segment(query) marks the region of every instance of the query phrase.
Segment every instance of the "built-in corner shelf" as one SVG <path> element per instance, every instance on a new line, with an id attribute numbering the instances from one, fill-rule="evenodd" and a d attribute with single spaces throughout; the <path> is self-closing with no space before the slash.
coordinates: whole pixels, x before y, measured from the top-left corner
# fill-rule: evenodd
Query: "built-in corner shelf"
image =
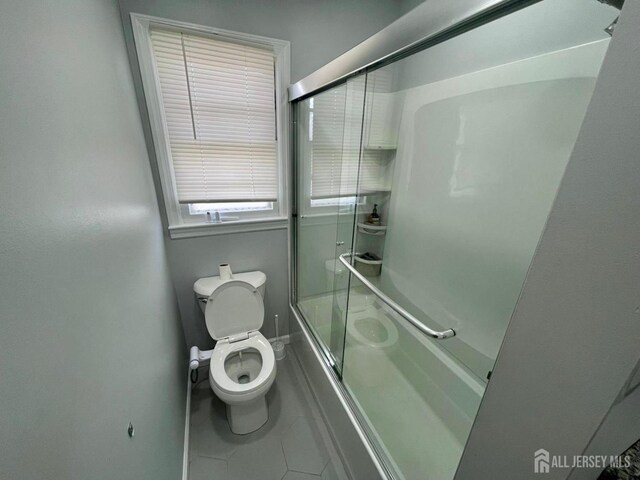
<path id="1" fill-rule="evenodd" d="M 367 235 L 378 236 L 383 236 L 386 232 L 387 226 L 380 225 L 376 225 L 360 222 L 357 224 L 359 232 Z"/>
<path id="2" fill-rule="evenodd" d="M 382 262 L 382 258 L 374 255 L 372 259 L 366 259 L 359 255 L 354 256 L 356 270 L 357 270 L 365 276 L 370 277 L 375 277 L 381 275 Z"/>

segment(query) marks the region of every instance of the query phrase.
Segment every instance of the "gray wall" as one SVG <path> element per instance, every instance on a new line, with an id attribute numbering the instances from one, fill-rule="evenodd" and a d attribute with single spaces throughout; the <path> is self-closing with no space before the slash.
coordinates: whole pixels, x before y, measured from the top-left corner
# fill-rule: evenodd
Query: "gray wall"
<path id="1" fill-rule="evenodd" d="M 398 3 L 401 14 L 403 15 L 415 8 L 426 0 L 399 0 Z"/>
<path id="2" fill-rule="evenodd" d="M 217 275 L 219 263 L 229 263 L 234 272 L 261 270 L 268 276 L 265 295 L 265 321 L 261 330 L 267 338 L 275 337 L 274 315 L 279 314 L 281 327 L 280 335 L 288 334 L 288 280 L 287 229 L 276 230 L 213 236 L 174 240 L 166 240 L 171 270 L 174 281 L 188 345 L 197 345 L 202 349 L 213 348 L 214 343 L 206 329 L 204 318 L 193 293 L 193 281 L 204 276 Z"/>
<path id="3" fill-rule="evenodd" d="M 15 0 L 0 2 L 0 307 L 0 479 L 178 479 L 181 473 L 186 380 L 186 359 L 174 292 L 170 279 L 158 210 L 116 2 L 101 0 L 67 0 L 63 2 Z M 131 419 L 137 434 L 131 440 L 125 431 Z"/>
<path id="4" fill-rule="evenodd" d="M 640 388 L 637 388 L 613 406 L 586 450 L 584 455 L 620 455 L 640 438 L 640 394 Z M 596 480 L 602 468 L 586 468 L 584 469 L 574 469 L 569 480 Z"/>
<path id="5" fill-rule="evenodd" d="M 191 0 L 187 2 L 177 2 L 173 0 L 120 0 L 120 6 L 127 37 L 131 36 L 128 14 L 133 12 L 257 35 L 291 41 L 291 78 L 292 84 L 343 53 L 389 24 L 413 6 L 414 1 L 408 1 L 406 6 L 400 0 L 268 0 Z"/>
<path id="6" fill-rule="evenodd" d="M 640 1 L 626 3 L 603 65 L 585 120 L 527 278 L 457 473 L 456 479 L 534 478 L 533 461 L 535 451 L 542 447 L 552 454 L 569 456 L 582 454 L 637 364 L 639 359 L 640 305 L 638 290 L 640 283 L 640 197 L 638 189 L 640 139 L 640 94 L 636 85 L 640 74 Z M 570 470 L 556 468 L 544 477 L 551 479 L 567 478 Z M 607 445 L 615 451 L 597 452 L 603 455 L 620 453 L 619 445 Z"/>
<path id="7" fill-rule="evenodd" d="M 149 154 L 156 184 L 160 190 L 155 156 L 141 84 L 129 14 L 133 12 L 291 41 L 291 82 L 297 81 L 378 31 L 412 7 L 414 2 L 410 1 L 405 5 L 398 0 L 367 1 L 363 0 L 275 0 L 267 2 L 260 0 L 192 0 L 188 2 L 177 2 L 173 0 L 120 0 L 120 8 L 131 65 L 142 115 Z M 192 291 L 193 282 L 202 276 L 217 275 L 217 263 L 230 262 L 234 271 L 261 270 L 268 275 L 265 324 L 262 331 L 268 338 L 274 335 L 273 315 L 279 314 L 286 334 L 288 325 L 287 242 L 286 230 L 265 231 L 175 240 L 166 239 L 171 269 L 176 290 L 187 344 L 209 349 L 212 344 Z M 158 197 L 161 208 L 163 200 Z"/>

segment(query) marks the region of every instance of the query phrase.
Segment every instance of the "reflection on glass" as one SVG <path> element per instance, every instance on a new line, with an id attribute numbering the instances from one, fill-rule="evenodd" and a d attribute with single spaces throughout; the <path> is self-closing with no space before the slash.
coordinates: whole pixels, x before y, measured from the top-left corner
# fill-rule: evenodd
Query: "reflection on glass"
<path id="1" fill-rule="evenodd" d="M 536 4 L 362 76 L 314 98 L 314 109 L 297 105 L 297 112 L 313 110 L 313 139 L 305 141 L 307 152 L 298 151 L 298 203 L 304 214 L 298 221 L 298 306 L 339 363 L 342 379 L 387 466 L 401 479 L 449 479 L 453 477 L 530 264 L 583 119 L 610 38 L 603 30 L 619 12 L 595 1 L 551 0 Z M 354 253 L 354 266 L 377 287 L 429 327 L 439 330 L 455 328 L 455 338 L 439 341 L 424 336 L 345 271 L 335 259 L 344 252 Z M 327 116 L 316 109 L 324 94 L 328 105 L 341 105 L 341 120 L 331 123 L 335 146 L 312 145 Z M 381 219 L 377 225 L 367 223 L 375 205 Z M 315 201 L 324 215 L 313 217 Z M 323 288 L 310 288 L 324 278 Z M 298 138 L 310 139 L 307 128 Z M 334 198 L 353 198 L 343 204 Z M 365 123 L 355 120 L 358 110 Z M 322 334 L 316 325 L 328 325 Z"/>
<path id="2" fill-rule="evenodd" d="M 465 369 L 454 363 L 431 341 L 393 311 L 361 287 L 355 287 L 351 289 L 347 326 L 343 381 L 375 434 L 387 458 L 404 477 L 412 479 L 427 478 L 441 479 L 452 477 L 484 391 L 484 384 Z"/>
<path id="3" fill-rule="evenodd" d="M 342 356 L 343 344 L 331 345 L 332 294 L 335 271 L 335 242 L 337 227 L 335 218 L 339 209 L 351 206 L 341 204 L 337 195 L 320 197 L 320 193 L 331 192 L 333 182 L 339 182 L 338 172 L 342 162 L 342 145 L 345 109 L 345 99 L 346 85 L 341 85 L 333 89 L 319 94 L 296 104 L 296 143 L 297 155 L 298 211 L 296 253 L 296 281 L 297 303 L 309 325 L 333 362 L 337 356 Z"/>
<path id="4" fill-rule="evenodd" d="M 337 260 L 338 255 L 351 250 L 355 210 L 356 205 L 363 200 L 357 196 L 359 157 L 363 114 L 365 77 L 360 77 L 298 103 L 296 107 L 297 129 L 298 181 L 297 264 L 297 303 L 306 319 L 315 332 L 336 370 L 341 371 L 345 326 L 344 309 L 337 308 L 339 301 L 346 304 L 349 279 L 344 268 Z"/>

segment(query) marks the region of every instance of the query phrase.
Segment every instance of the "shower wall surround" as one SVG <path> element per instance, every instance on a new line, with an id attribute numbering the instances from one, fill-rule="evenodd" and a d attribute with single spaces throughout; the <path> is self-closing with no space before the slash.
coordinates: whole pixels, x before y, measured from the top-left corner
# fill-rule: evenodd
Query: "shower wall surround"
<path id="1" fill-rule="evenodd" d="M 458 335 L 443 345 L 483 379 L 491 370 L 536 246 L 584 116 L 609 41 L 602 41 L 554 52 L 450 79 L 399 91 L 395 100 L 402 114 L 386 244 L 381 288 L 416 312 L 426 312 L 437 325 L 456 329 Z M 418 250 L 410 246 L 417 238 L 424 247 Z"/>

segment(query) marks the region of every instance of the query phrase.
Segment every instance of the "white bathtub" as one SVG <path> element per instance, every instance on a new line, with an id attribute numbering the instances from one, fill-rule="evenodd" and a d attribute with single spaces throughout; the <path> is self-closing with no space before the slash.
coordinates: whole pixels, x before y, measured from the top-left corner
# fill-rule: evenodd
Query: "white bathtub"
<path id="1" fill-rule="evenodd" d="M 433 472 L 433 478 L 452 478 L 456 468 L 484 390 L 484 383 L 446 351 L 380 302 L 362 287 L 351 289 L 342 367 L 343 382 L 378 441 L 380 448 L 407 478 L 421 478 L 420 472 Z M 299 304 L 307 321 L 323 340 L 330 337 L 333 295 L 325 295 L 304 300 Z"/>

